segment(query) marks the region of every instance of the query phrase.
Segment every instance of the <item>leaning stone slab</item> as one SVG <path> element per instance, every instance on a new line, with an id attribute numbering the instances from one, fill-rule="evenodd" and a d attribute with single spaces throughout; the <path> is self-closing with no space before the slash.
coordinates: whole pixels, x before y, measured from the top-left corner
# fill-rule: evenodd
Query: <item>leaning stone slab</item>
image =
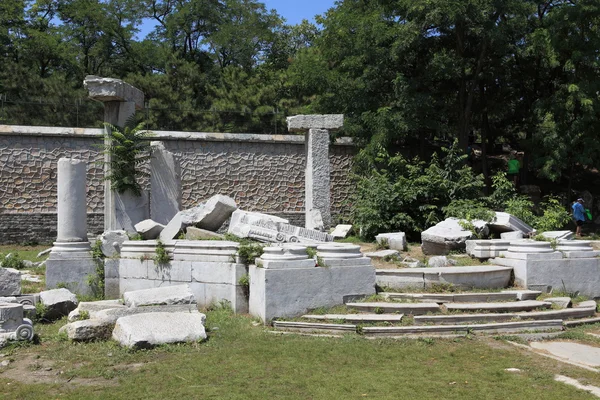
<path id="1" fill-rule="evenodd" d="M 544 299 L 545 302 L 549 302 L 561 309 L 565 309 L 570 307 L 571 303 L 571 298 L 567 297 L 550 297 L 552 298 L 548 298 Z"/>
<path id="2" fill-rule="evenodd" d="M 91 312 L 105 310 L 105 309 L 122 308 L 127 308 L 123 304 L 121 300 L 102 300 L 104 301 L 88 302 L 81 302 L 76 309 L 70 312 L 68 316 L 68 321 L 76 321 L 81 319 L 82 313 L 86 313 L 90 314 Z"/>
<path id="3" fill-rule="evenodd" d="M 60 328 L 59 333 L 66 333 L 69 339 L 75 341 L 105 340 L 110 339 L 114 325 L 113 321 L 102 319 L 91 319 L 72 322 Z"/>
<path id="4" fill-rule="evenodd" d="M 518 218 L 510 214 L 503 212 L 496 212 L 495 219 L 493 222 L 489 223 L 490 230 L 494 232 L 504 232 L 521 231 L 524 235 L 528 235 L 535 230 L 531 227 Z"/>
<path id="5" fill-rule="evenodd" d="M 0 296 L 10 296 L 19 295 L 21 292 L 21 276 L 19 271 L 15 269 L 9 268 L 0 268 Z"/>
<path id="6" fill-rule="evenodd" d="M 159 237 L 160 234 L 166 226 L 150 219 L 146 219 L 136 224 L 134 227 L 137 233 L 141 235 L 144 240 L 153 240 Z"/>
<path id="7" fill-rule="evenodd" d="M 186 304 L 195 304 L 196 300 L 188 285 L 179 285 L 175 286 L 172 286 L 134 291 L 124 293 L 123 296 L 124 303 L 129 307 L 138 307 L 152 305 L 163 305 Z"/>
<path id="8" fill-rule="evenodd" d="M 61 288 L 40 292 L 40 301 L 43 305 L 45 309 L 44 317 L 48 319 L 57 319 L 68 314 L 77 307 L 78 301 L 75 295 L 67 289 Z"/>
<path id="9" fill-rule="evenodd" d="M 344 118 L 344 114 L 332 114 L 328 115 L 300 115 L 287 117 L 287 123 L 289 132 L 303 132 L 312 129 L 316 129 L 337 130 L 343 126 Z"/>
<path id="10" fill-rule="evenodd" d="M 150 217 L 159 223 L 166 225 L 181 208 L 181 169 L 179 160 L 177 156 L 171 152 L 167 150 L 163 142 L 155 141 L 150 143 L 153 148 L 152 157 L 150 161 Z M 158 236 L 156 236 L 148 239 L 154 239 Z"/>
<path id="11" fill-rule="evenodd" d="M 103 254 L 107 257 L 113 257 L 118 255 L 122 246 L 125 241 L 129 240 L 129 238 L 126 231 L 122 230 L 118 230 L 116 231 L 109 231 L 105 232 L 101 235 L 100 239 L 102 243 L 102 250 Z"/>
<path id="12" fill-rule="evenodd" d="M 211 231 L 190 226 L 186 228 L 186 240 L 224 240 L 225 236 L 221 234 Z"/>
<path id="13" fill-rule="evenodd" d="M 407 251 L 407 245 L 406 234 L 403 232 L 397 232 L 395 233 L 383 233 L 376 236 L 377 243 L 382 244 L 386 241 L 389 249 L 401 251 Z"/>
<path id="14" fill-rule="evenodd" d="M 123 346 L 131 348 L 146 348 L 162 344 L 188 342 L 196 342 L 207 338 L 204 326 L 205 315 L 200 313 L 148 313 L 150 314 L 135 315 L 119 318 L 113 331 L 112 337 Z"/>
<path id="15" fill-rule="evenodd" d="M 346 224 L 341 224 L 336 226 L 334 230 L 330 233 L 334 238 L 339 239 L 345 238 L 348 234 L 351 229 L 352 229 L 352 225 Z"/>

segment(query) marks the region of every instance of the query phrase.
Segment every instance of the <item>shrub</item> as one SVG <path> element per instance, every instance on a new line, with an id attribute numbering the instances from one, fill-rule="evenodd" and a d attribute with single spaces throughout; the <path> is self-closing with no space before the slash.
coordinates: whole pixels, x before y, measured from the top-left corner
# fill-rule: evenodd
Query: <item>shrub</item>
<path id="1" fill-rule="evenodd" d="M 571 220 L 571 216 L 561 204 L 558 199 L 550 197 L 542 205 L 542 215 L 536 218 L 534 225 L 534 228 L 539 231 L 549 231 L 563 229 Z"/>
<path id="2" fill-rule="evenodd" d="M 17 253 L 10 253 L 5 256 L 5 257 L 1 259 L 1 265 L 3 268 L 24 269 L 25 265 L 23 261 Z"/>

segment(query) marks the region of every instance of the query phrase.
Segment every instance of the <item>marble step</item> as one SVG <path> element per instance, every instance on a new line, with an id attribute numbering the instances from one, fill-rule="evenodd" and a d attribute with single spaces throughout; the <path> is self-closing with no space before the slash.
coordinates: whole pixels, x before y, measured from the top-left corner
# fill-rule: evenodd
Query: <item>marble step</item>
<path id="1" fill-rule="evenodd" d="M 566 326 L 564 327 L 574 327 L 583 325 L 588 324 L 593 324 L 600 323 L 600 317 L 593 317 L 595 318 L 590 318 L 571 321 L 565 321 L 564 325 Z"/>
<path id="2" fill-rule="evenodd" d="M 380 295 L 387 299 L 414 300 L 425 302 L 448 303 L 477 302 L 513 301 L 522 300 L 534 300 L 542 293 L 538 291 L 509 291 L 505 292 L 471 293 L 387 293 L 389 292 L 380 293 Z"/>
<path id="3" fill-rule="evenodd" d="M 532 320 L 577 319 L 591 317 L 595 315 L 595 308 L 573 308 L 571 309 L 509 313 L 473 314 L 460 314 L 428 316 L 414 316 L 414 325 L 424 325 L 428 324 L 445 325 L 464 324 L 480 322 L 498 322 L 516 320 L 524 320 L 528 319 Z M 565 320 L 565 325 L 570 322 Z"/>
<path id="4" fill-rule="evenodd" d="M 376 323 L 381 322 L 400 323 L 403 317 L 403 314 L 328 314 L 324 315 L 303 315 L 302 318 L 323 321 L 342 320 L 346 322 L 353 323 Z"/>
<path id="5" fill-rule="evenodd" d="M 553 303 L 531 300 L 524 300 L 526 301 L 510 302 L 488 303 L 445 303 L 444 305 L 449 312 L 458 311 L 472 311 L 505 312 L 530 311 L 542 308 L 546 309 L 551 307 Z"/>
<path id="6" fill-rule="evenodd" d="M 364 327 L 361 332 L 368 337 L 402 337 L 407 335 L 424 334 L 439 334 L 476 333 L 511 333 L 527 331 L 538 331 L 561 330 L 563 327 L 563 320 L 558 320 L 536 321 L 527 321 L 509 322 L 482 324 L 458 325 L 409 326 L 401 327 Z"/>
<path id="7" fill-rule="evenodd" d="M 433 302 L 427 303 L 412 303 L 378 302 L 366 302 L 362 303 L 347 303 L 346 306 L 353 309 L 363 312 L 379 314 L 390 313 L 397 313 L 415 315 L 423 315 L 429 313 L 435 313 L 440 312 L 440 306 Z"/>
<path id="8" fill-rule="evenodd" d="M 273 327 L 277 330 L 281 330 L 299 332 L 312 332 L 335 333 L 339 334 L 348 333 L 356 333 L 356 325 L 346 324 L 333 324 L 323 323 L 301 322 L 279 321 L 273 321 Z"/>

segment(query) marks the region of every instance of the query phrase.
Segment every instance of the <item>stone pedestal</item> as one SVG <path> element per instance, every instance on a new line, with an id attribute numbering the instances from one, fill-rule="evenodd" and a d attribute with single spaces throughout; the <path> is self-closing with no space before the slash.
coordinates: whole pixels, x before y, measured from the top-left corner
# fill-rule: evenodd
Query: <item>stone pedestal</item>
<path id="1" fill-rule="evenodd" d="M 305 183 L 305 199 L 306 229 L 316 229 L 314 215 L 316 210 L 320 211 L 324 227 L 327 230 L 331 225 L 330 180 L 330 168 L 329 153 L 330 131 L 340 129 L 343 125 L 343 115 L 301 115 L 287 118 L 289 132 L 306 132 L 305 141 L 306 162 Z"/>
<path id="2" fill-rule="evenodd" d="M 84 87 L 88 89 L 90 98 L 104 103 L 104 122 L 121 127 L 125 125 L 129 118 L 134 114 L 136 109 L 142 109 L 144 104 L 144 94 L 138 89 L 118 79 L 106 78 L 90 75 L 84 79 Z M 135 218 L 131 227 L 122 226 L 117 215 L 117 201 L 116 194 L 110 187 L 111 183 L 106 180 L 105 185 L 104 202 L 105 212 L 104 219 L 105 231 L 120 230 L 127 230 L 128 232 L 135 233 L 133 225 L 147 218 L 150 210 L 145 213 L 145 217 L 140 219 Z M 105 154 L 105 174 L 110 165 L 110 154 Z M 121 207 L 122 211 L 131 208 L 126 205 Z"/>

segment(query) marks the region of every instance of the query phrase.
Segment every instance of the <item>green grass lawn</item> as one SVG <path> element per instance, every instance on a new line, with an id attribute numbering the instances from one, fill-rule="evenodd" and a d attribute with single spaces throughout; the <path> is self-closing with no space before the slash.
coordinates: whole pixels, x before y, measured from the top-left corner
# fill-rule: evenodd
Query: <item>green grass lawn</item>
<path id="1" fill-rule="evenodd" d="M 56 333 L 64 321 L 49 325 L 36 325 L 41 343 L 10 347 L 0 350 L 5 356 L 0 358 L 14 360 L 8 368 L 0 369 L 0 397 L 4 399 L 252 399 L 360 399 L 364 398 L 391 399 L 592 399 L 590 394 L 553 381 L 554 374 L 560 373 L 600 387 L 598 374 L 556 362 L 515 348 L 500 340 L 484 338 L 409 340 L 368 340 L 361 337 L 320 338 L 291 335 L 280 336 L 269 333 L 261 326 L 254 326 L 251 318 L 233 315 L 225 308 L 207 312 L 209 340 L 203 343 L 165 346 L 145 351 L 132 351 L 121 348 L 113 342 L 78 344 L 70 343 Z M 505 368 L 520 368 L 520 373 L 506 373 Z"/>

